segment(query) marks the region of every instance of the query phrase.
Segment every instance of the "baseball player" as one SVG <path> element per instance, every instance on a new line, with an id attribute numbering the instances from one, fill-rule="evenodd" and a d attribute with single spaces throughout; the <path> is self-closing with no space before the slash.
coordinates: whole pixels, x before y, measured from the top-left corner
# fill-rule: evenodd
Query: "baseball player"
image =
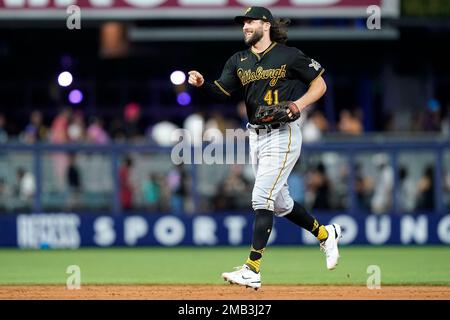
<path id="1" fill-rule="evenodd" d="M 236 271 L 222 273 L 222 277 L 228 282 L 256 289 L 261 287 L 260 267 L 262 256 L 272 230 L 274 215 L 286 218 L 295 224 L 311 232 L 319 241 L 321 250 L 325 251 L 327 268 L 331 270 L 335 268 L 339 259 L 338 241 L 341 236 L 341 227 L 337 224 L 323 226 L 299 204 L 290 197 L 287 183 L 288 177 L 300 155 L 302 139 L 300 126 L 305 115 L 304 109 L 321 98 L 327 89 L 322 75 L 324 68 L 316 61 L 308 57 L 301 51 L 296 48 L 286 46 L 288 19 L 274 19 L 270 11 L 263 7 L 251 7 L 246 10 L 244 15 L 235 17 L 235 21 L 243 26 L 244 42 L 250 48 L 236 53 L 227 61 L 220 78 L 212 83 L 206 81 L 198 71 L 190 71 L 188 82 L 195 87 L 199 87 L 211 96 L 221 100 L 229 96 L 236 90 L 243 86 L 248 119 L 250 151 L 255 180 L 252 196 L 252 206 L 255 213 L 251 249 L 247 260 L 243 266 L 237 267 Z M 283 101 L 288 101 L 288 108 L 283 109 L 288 120 L 280 122 L 276 121 L 261 125 L 257 110 L 261 106 L 280 106 Z M 308 86 L 307 92 L 302 94 L 302 83 Z"/>

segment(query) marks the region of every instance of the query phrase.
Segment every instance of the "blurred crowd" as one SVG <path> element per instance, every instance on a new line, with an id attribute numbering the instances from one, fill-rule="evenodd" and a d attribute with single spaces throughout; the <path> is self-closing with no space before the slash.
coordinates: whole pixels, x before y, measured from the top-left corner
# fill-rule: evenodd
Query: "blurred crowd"
<path id="1" fill-rule="evenodd" d="M 403 112 L 388 114 L 382 128 L 381 132 L 387 133 L 426 134 L 440 134 L 447 137 L 450 136 L 450 104 L 444 110 L 438 100 L 434 99 L 430 99 L 425 107 L 416 111 L 411 114 Z M 338 119 L 333 130 L 331 123 L 320 109 L 312 109 L 309 113 L 308 118 L 303 127 L 303 135 L 304 141 L 309 142 L 318 141 L 328 134 L 347 136 L 359 136 L 365 134 L 364 121 L 364 115 L 360 107 L 341 109 L 338 114 Z"/>
<path id="2" fill-rule="evenodd" d="M 394 190 L 394 173 L 389 156 L 381 153 L 371 156 L 372 160 L 364 164 L 361 160 L 356 162 L 352 177 L 347 163 L 333 162 L 326 158 L 297 163 L 288 181 L 292 198 L 312 211 L 347 211 L 351 205 L 351 188 L 353 188 L 355 208 L 358 212 L 381 214 L 392 212 L 396 196 L 396 211 L 400 213 L 435 211 L 435 176 L 433 164 L 426 164 L 418 178 L 411 175 L 411 168 L 404 165 L 399 166 L 397 174 L 397 184 Z M 132 156 L 125 156 L 118 169 L 119 201 L 123 212 L 154 212 L 176 214 L 192 214 L 205 212 L 250 211 L 252 189 L 254 180 L 250 165 L 228 165 L 221 179 L 215 184 L 211 193 L 207 195 L 201 193 L 195 185 L 191 166 L 175 165 L 168 172 L 139 172 Z M 19 167 L 16 172 L 16 179 L 12 186 L 8 185 L 4 178 L 0 177 L 0 210 L 16 211 L 31 208 L 36 190 L 36 182 L 32 171 Z M 89 210 L 89 205 L 83 202 L 82 197 L 85 187 L 82 173 L 77 162 L 77 154 L 69 154 L 69 163 L 64 174 L 66 199 L 62 209 L 69 210 Z M 450 172 L 446 172 L 443 181 L 443 194 L 450 194 Z"/>
<path id="3" fill-rule="evenodd" d="M 126 156 L 119 169 L 119 187 L 120 203 L 122 210 L 126 212 L 135 211 L 170 213 L 175 215 L 179 215 L 185 213 L 192 213 L 194 209 L 192 199 L 192 178 L 190 174 L 183 164 L 175 166 L 166 174 L 158 173 L 149 173 L 136 184 L 133 178 L 134 164 L 133 158 Z"/>
<path id="4" fill-rule="evenodd" d="M 324 162 L 298 163 L 295 167 L 289 178 L 290 193 L 293 199 L 313 211 L 344 211 L 350 209 L 350 188 L 354 187 L 356 210 L 367 213 L 382 214 L 392 212 L 394 204 L 394 195 L 396 199 L 397 211 L 401 213 L 422 212 L 433 211 L 435 207 L 434 180 L 434 171 L 433 166 L 429 164 L 424 167 L 418 179 L 409 174 L 409 168 L 400 165 L 396 189 L 394 193 L 394 171 L 391 165 L 389 157 L 385 154 L 376 154 L 369 166 L 373 166 L 370 174 L 364 171 L 361 164 L 357 163 L 352 182 L 347 164 L 340 165 L 326 164 Z M 216 186 L 212 196 L 203 196 L 199 203 L 199 212 L 207 212 L 246 211 L 250 210 L 252 188 L 254 179 L 249 165 L 234 165 L 227 166 L 227 172 Z M 160 206 L 168 201 L 158 192 L 148 190 L 163 190 L 163 180 L 161 175 L 159 179 L 150 177 L 144 189 L 146 194 L 146 200 L 152 208 L 160 208 L 170 209 L 170 206 Z M 182 179 L 183 183 L 178 182 L 176 186 L 186 186 L 179 189 L 179 200 L 183 199 L 184 204 L 183 208 L 184 212 L 193 213 L 190 175 L 177 167 L 178 172 L 177 177 Z M 450 192 L 449 174 L 444 182 L 445 193 Z"/>
<path id="5" fill-rule="evenodd" d="M 379 154 L 372 157 L 371 170 L 367 169 L 362 161 L 357 162 L 352 178 L 348 165 L 336 165 L 324 158 L 311 161 L 302 157 L 289 178 L 289 183 L 292 197 L 310 209 L 327 211 L 346 210 L 350 207 L 350 196 L 353 188 L 357 210 L 383 214 L 392 210 L 395 196 L 397 211 L 402 212 L 428 211 L 435 209 L 434 166 L 430 164 L 424 166 L 420 178 L 413 177 L 410 166 L 399 166 L 397 174 L 397 185 L 394 191 L 394 170 L 387 155 Z M 247 123 L 245 103 L 241 102 L 236 105 L 235 117 L 226 117 L 220 112 L 194 112 L 185 118 L 181 124 L 166 120 L 146 125 L 143 120 L 141 106 L 136 103 L 128 103 L 123 110 L 123 114 L 107 123 L 100 117 L 88 117 L 80 110 L 62 108 L 55 118 L 48 122 L 44 121 L 44 115 L 39 111 L 33 111 L 29 117 L 29 122 L 17 136 L 12 136 L 8 131 L 8 119 L 0 113 L 0 144 L 15 140 L 29 144 L 44 142 L 63 144 L 80 143 L 107 144 L 111 142 L 150 142 L 162 146 L 173 145 L 171 134 L 175 128 L 189 131 L 194 143 L 201 143 L 211 128 L 225 133 L 225 129 L 244 129 Z M 253 175 L 248 165 L 227 165 L 227 172 L 215 186 L 212 194 L 205 195 L 194 191 L 193 178 L 190 166 L 174 165 L 168 172 L 136 172 L 135 159 L 125 155 L 118 172 L 120 204 L 123 211 L 169 212 L 173 214 L 229 210 L 248 211 L 250 207 L 253 182 Z M 364 135 L 363 114 L 359 108 L 340 109 L 336 124 L 332 125 L 319 108 L 311 108 L 303 124 L 303 138 L 305 142 L 318 141 L 328 134 L 338 133 L 348 136 Z M 51 157 L 54 174 L 59 189 L 67 193 L 65 208 L 72 210 L 83 208 L 83 175 L 79 166 L 76 153 L 52 152 Z M 16 166 L 16 180 L 10 184 L 0 174 L 0 209 L 9 210 L 32 205 L 36 187 L 35 178 L 31 170 Z M 410 130 L 441 133 L 450 136 L 450 112 L 444 112 L 437 100 L 430 100 L 425 110 L 412 118 Z M 450 174 L 446 174 L 443 180 L 443 191 L 450 194 Z M 387 130 L 395 130 L 389 121 L 386 125 Z M 133 174 L 140 176 L 139 182 L 133 181 Z M 11 200 L 7 209 L 3 199 Z"/>
<path id="6" fill-rule="evenodd" d="M 0 112 L 0 143 L 17 142 L 32 144 L 38 142 L 45 142 L 58 144 L 77 143 L 107 144 L 113 142 L 119 143 L 140 142 L 152 143 L 162 146 L 174 145 L 170 135 L 174 129 L 186 129 L 195 134 L 207 129 L 217 129 L 224 133 L 226 128 L 240 128 L 239 116 L 225 118 L 222 113 L 215 111 L 207 115 L 203 112 L 195 112 L 185 118 L 181 126 L 174 121 L 166 120 L 146 123 L 142 115 L 141 105 L 135 103 L 129 103 L 124 107 L 123 114 L 106 121 L 100 116 L 87 116 L 83 110 L 68 107 L 62 108 L 58 114 L 50 121 L 46 121 L 42 112 L 38 110 L 31 112 L 28 123 L 18 134 L 11 133 L 7 117 Z"/>
<path id="7" fill-rule="evenodd" d="M 353 185 L 355 197 L 356 209 L 361 212 L 380 214 L 391 212 L 394 204 L 393 197 L 396 197 L 397 212 L 408 213 L 422 211 L 431 211 L 435 210 L 434 175 L 434 167 L 429 164 L 424 167 L 419 180 L 409 175 L 409 170 L 405 165 L 399 168 L 396 190 L 394 191 L 394 171 L 391 166 L 389 157 L 384 154 L 377 154 L 369 165 L 373 167 L 372 173 L 364 172 L 361 164 L 357 162 L 352 182 L 350 175 L 348 164 L 337 165 L 327 164 L 321 161 L 313 163 L 298 163 L 291 174 L 288 181 L 290 188 L 290 193 L 294 200 L 302 204 L 311 211 L 341 211 L 350 209 L 350 189 Z M 236 209 L 245 210 L 249 205 L 249 198 L 245 195 L 251 195 L 252 181 L 245 174 L 243 168 L 236 166 L 230 168 L 230 173 L 220 186 L 214 199 L 215 209 L 226 209 L 232 206 Z M 444 182 L 445 193 L 450 192 L 449 174 Z"/>
<path id="8" fill-rule="evenodd" d="M 217 129 L 224 133 L 226 129 L 245 128 L 247 121 L 245 105 L 243 102 L 238 103 L 234 111 L 226 113 L 219 109 L 203 111 L 195 111 L 183 118 L 181 122 L 169 118 L 158 121 L 148 121 L 143 116 L 142 108 L 138 103 L 130 102 L 123 109 L 123 113 L 112 118 L 105 119 L 101 116 L 88 115 L 81 109 L 62 108 L 53 119 L 44 119 L 44 115 L 38 110 L 31 112 L 28 122 L 22 129 L 13 131 L 11 127 L 17 128 L 17 124 L 10 124 L 6 115 L 0 112 L 0 144 L 13 141 L 31 144 L 37 142 L 64 143 L 83 143 L 106 144 L 110 142 L 148 142 L 163 146 L 172 145 L 171 134 L 174 129 L 187 129 L 195 136 L 200 135 L 207 129 Z M 359 136 L 365 133 L 363 112 L 360 107 L 343 108 L 338 111 L 336 122 L 326 117 L 324 112 L 319 108 L 314 106 L 308 109 L 308 115 L 303 125 L 303 137 L 305 142 L 312 142 L 317 141 L 328 135 Z M 429 133 L 439 133 L 446 136 L 450 136 L 450 106 L 443 108 L 438 100 L 430 99 L 424 108 L 412 114 L 390 114 L 386 116 L 386 120 L 383 125 L 383 132 Z"/>
<path id="9" fill-rule="evenodd" d="M 191 175 L 183 165 L 174 166 L 167 172 L 151 172 L 144 176 L 136 169 L 133 158 L 125 155 L 117 171 L 119 203 L 122 212 L 136 211 L 169 213 L 177 215 L 183 213 L 192 213 L 194 209 L 192 199 Z M 57 192 L 47 190 L 42 192 L 52 192 L 53 196 L 61 197 L 62 201 L 55 210 L 96 211 L 84 196 L 88 189 L 86 184 L 87 176 L 81 170 L 78 158 L 76 153 L 60 154 L 68 157 L 68 164 L 63 173 L 63 184 L 58 186 Z M 36 178 L 31 170 L 21 166 L 17 168 L 14 181 L 8 184 L 6 178 L 0 176 L 0 211 L 12 212 L 31 211 L 36 193 Z M 113 194 L 111 185 L 108 192 L 109 199 L 99 210 L 112 211 L 111 201 Z"/>
<path id="10" fill-rule="evenodd" d="M 141 130 L 140 107 L 136 104 L 128 104 L 125 109 L 123 117 L 115 119 L 106 125 L 101 117 L 93 116 L 87 118 L 81 109 L 73 110 L 69 107 L 63 108 L 60 111 L 49 123 L 45 121 L 42 113 L 38 110 L 33 111 L 30 115 L 29 122 L 17 136 L 11 136 L 7 130 L 7 120 L 4 115 L 0 115 L 0 142 L 15 141 L 31 144 L 38 142 L 46 142 L 63 144 L 66 143 L 83 143 L 106 144 L 112 141 L 123 141 L 137 137 Z"/>

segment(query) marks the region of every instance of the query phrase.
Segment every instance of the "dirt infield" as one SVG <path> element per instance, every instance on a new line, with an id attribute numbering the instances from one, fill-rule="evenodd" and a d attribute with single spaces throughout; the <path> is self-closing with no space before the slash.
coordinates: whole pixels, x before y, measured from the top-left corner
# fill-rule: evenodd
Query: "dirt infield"
<path id="1" fill-rule="evenodd" d="M 370 290 L 363 286 L 304 286 L 294 285 L 290 286 L 274 285 L 266 285 L 257 291 L 234 285 L 227 285 L 222 285 L 86 285 L 77 290 L 69 290 L 64 286 L 53 285 L 40 286 L 36 285 L 28 286 L 0 286 L 0 299 L 46 299 L 59 300 L 74 299 L 85 300 L 97 299 L 108 300 L 112 299 L 155 300 L 195 300 L 199 299 L 208 300 L 332 300 L 372 300 L 376 299 L 393 300 L 450 300 L 450 286 L 384 286 L 380 289 Z"/>

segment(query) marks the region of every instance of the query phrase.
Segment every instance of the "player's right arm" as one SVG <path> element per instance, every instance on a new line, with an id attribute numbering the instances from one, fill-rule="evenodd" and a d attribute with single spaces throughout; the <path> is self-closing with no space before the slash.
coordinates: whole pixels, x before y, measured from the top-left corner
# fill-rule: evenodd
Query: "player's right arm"
<path id="1" fill-rule="evenodd" d="M 223 102 L 227 99 L 229 95 L 228 93 L 224 93 L 215 83 L 212 83 L 206 82 L 202 74 L 195 70 L 193 70 L 188 72 L 189 76 L 188 83 L 196 87 L 201 88 L 201 90 L 207 94 L 208 96 L 217 101 Z"/>
<path id="2" fill-rule="evenodd" d="M 188 72 L 189 76 L 188 83 L 196 87 L 200 88 L 204 91 L 211 97 L 216 100 L 220 101 L 224 101 L 231 96 L 232 92 L 236 90 L 239 86 L 239 79 L 236 72 L 236 56 L 234 55 L 229 59 L 225 65 L 220 78 L 212 83 L 206 81 L 201 73 L 195 70 L 190 71 Z"/>

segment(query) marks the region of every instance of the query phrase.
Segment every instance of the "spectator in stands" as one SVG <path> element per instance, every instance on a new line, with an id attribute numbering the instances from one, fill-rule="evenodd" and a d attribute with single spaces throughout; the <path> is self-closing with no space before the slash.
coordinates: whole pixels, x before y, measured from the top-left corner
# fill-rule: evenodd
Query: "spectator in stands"
<path id="1" fill-rule="evenodd" d="M 450 103 L 448 103 L 446 108 L 446 112 L 442 119 L 441 124 L 441 132 L 444 136 L 449 137 L 450 135 Z"/>
<path id="2" fill-rule="evenodd" d="M 6 204 L 7 200 L 9 197 L 8 187 L 4 178 L 2 177 L 0 177 L 0 211 L 4 211 L 7 209 Z"/>
<path id="3" fill-rule="evenodd" d="M 322 112 L 320 110 L 314 109 L 309 115 L 302 128 L 302 134 L 304 142 L 312 142 L 320 140 L 324 132 L 328 131 L 328 123 Z"/>
<path id="4" fill-rule="evenodd" d="M 440 104 L 438 100 L 434 99 L 429 99 L 427 103 L 427 107 L 425 113 L 423 114 L 422 125 L 422 130 L 430 132 L 438 132 L 441 130 L 440 115 Z"/>
<path id="5" fill-rule="evenodd" d="M 43 117 L 41 111 L 36 110 L 31 113 L 30 118 L 30 122 L 25 128 L 25 129 L 22 133 L 22 140 L 26 143 L 32 144 L 38 142 L 46 141 L 48 137 L 48 128 L 44 125 L 43 121 Z"/>
<path id="6" fill-rule="evenodd" d="M 333 182 L 331 184 L 332 188 L 330 191 L 330 205 L 332 209 L 339 210 L 343 210 L 349 207 L 349 190 L 350 172 L 348 164 L 341 163 L 341 164 L 332 165 L 332 169 L 334 166 L 335 172 L 335 176 L 334 180 L 329 179 Z"/>
<path id="7" fill-rule="evenodd" d="M 377 154 L 373 157 L 377 172 L 375 177 L 374 190 L 373 195 L 371 201 L 371 208 L 372 212 L 379 214 L 387 212 L 391 207 L 392 203 L 393 179 L 393 170 L 389 164 L 389 157 L 385 154 Z"/>
<path id="8" fill-rule="evenodd" d="M 83 115 L 81 111 L 77 111 L 76 113 L 75 111 L 68 127 L 68 133 L 69 139 L 71 142 L 80 143 L 84 141 L 86 137 L 86 132 L 84 119 Z"/>
<path id="9" fill-rule="evenodd" d="M 0 114 L 0 144 L 2 143 L 6 143 L 8 140 L 8 133 L 6 130 L 6 117 L 2 114 Z"/>
<path id="10" fill-rule="evenodd" d="M 58 144 L 65 144 L 69 142 L 68 129 L 69 123 L 71 116 L 71 109 L 67 108 L 63 108 L 57 116 L 52 122 L 50 138 L 51 143 Z M 52 154 L 53 166 L 55 171 L 56 181 L 57 186 L 59 190 L 65 190 L 65 177 L 68 164 L 68 155 L 63 152 L 56 152 Z"/>
<path id="11" fill-rule="evenodd" d="M 69 194 L 68 205 L 69 209 L 75 208 L 79 205 L 80 201 L 81 191 L 81 179 L 79 169 L 76 163 L 76 154 L 72 152 L 69 156 L 69 164 L 67 170 L 67 178 L 66 176 L 67 181 Z"/>
<path id="12" fill-rule="evenodd" d="M 63 108 L 55 118 L 52 123 L 51 129 L 51 133 L 50 142 L 57 144 L 63 144 L 69 142 L 68 132 L 68 128 L 72 113 L 71 108 Z"/>
<path id="13" fill-rule="evenodd" d="M 418 192 L 418 201 L 417 210 L 434 210 L 435 203 L 434 198 L 434 169 L 432 165 L 430 165 L 425 168 L 423 176 L 420 179 L 417 186 Z"/>
<path id="14" fill-rule="evenodd" d="M 189 194 L 190 182 L 190 176 L 186 170 L 184 163 L 176 166 L 168 173 L 167 180 L 171 193 L 171 198 L 170 202 L 171 206 L 171 212 L 177 215 L 181 214 L 185 212 L 185 205 L 187 198 Z"/>
<path id="15" fill-rule="evenodd" d="M 98 144 L 107 144 L 110 140 L 108 135 L 103 126 L 103 122 L 100 118 L 96 117 L 95 117 L 91 119 L 91 122 L 87 130 L 87 141 L 91 143 Z"/>
<path id="16" fill-rule="evenodd" d="M 301 168 L 300 161 L 298 161 L 288 178 L 288 182 L 290 194 L 293 200 L 301 204 L 305 204 L 305 195 L 306 189 L 304 175 L 300 173 Z"/>
<path id="17" fill-rule="evenodd" d="M 160 191 L 159 196 L 160 194 L 158 206 L 159 211 L 168 213 L 169 211 L 170 213 L 171 206 L 170 201 L 171 203 L 171 190 L 169 186 L 169 182 L 166 176 L 158 173 L 154 175 L 156 185 L 157 185 Z"/>
<path id="18" fill-rule="evenodd" d="M 245 178 L 243 170 L 245 166 L 241 165 L 235 164 L 231 165 L 230 169 L 224 180 L 220 184 L 217 195 L 215 199 L 215 210 L 234 210 L 245 209 L 248 205 L 249 199 L 244 196 L 251 194 L 251 185 L 249 181 Z"/>
<path id="19" fill-rule="evenodd" d="M 143 135 L 143 130 L 141 118 L 141 109 L 140 105 L 134 102 L 130 102 L 125 106 L 124 111 L 124 117 L 125 121 L 124 128 L 126 139 L 134 141 L 139 140 Z"/>
<path id="20" fill-rule="evenodd" d="M 316 209 L 325 210 L 331 209 L 330 200 L 331 183 L 326 173 L 326 169 L 323 163 L 321 161 L 312 171 L 308 176 L 307 184 L 312 194 L 313 201 L 312 204 L 312 209 Z"/>
<path id="21" fill-rule="evenodd" d="M 123 161 L 119 169 L 119 178 L 120 200 L 121 206 L 123 210 L 128 211 L 132 209 L 133 205 L 133 196 L 134 190 L 131 179 L 131 171 L 133 167 L 133 161 L 130 157 L 126 157 Z"/>
<path id="22" fill-rule="evenodd" d="M 159 205 L 161 190 L 160 186 L 158 184 L 158 178 L 156 174 L 149 173 L 147 179 L 143 181 L 142 189 L 144 201 L 148 210 L 151 212 L 160 211 Z"/>
<path id="23" fill-rule="evenodd" d="M 36 188 L 34 176 L 31 172 L 24 169 L 25 168 L 19 167 L 16 172 L 16 178 L 15 197 L 26 203 L 32 200 L 35 193 Z"/>
<path id="24" fill-rule="evenodd" d="M 442 180 L 443 184 L 443 200 L 445 207 L 449 212 L 450 210 L 450 172 L 449 168 L 445 165 L 444 164 L 443 171 L 444 172 Z"/>
<path id="25" fill-rule="evenodd" d="M 123 122 L 120 118 L 116 117 L 111 121 L 108 131 L 110 134 L 112 139 L 116 142 L 122 143 L 125 142 L 126 138 L 124 126 Z"/>
<path id="26" fill-rule="evenodd" d="M 362 134 L 363 130 L 362 119 L 361 119 L 356 115 L 358 114 L 345 109 L 340 112 L 340 118 L 338 124 L 338 131 L 345 134 L 352 135 L 358 135 Z"/>
<path id="27" fill-rule="evenodd" d="M 382 125 L 381 127 L 381 131 L 390 132 L 396 131 L 395 114 L 391 112 L 387 112 L 383 117 Z"/>
<path id="28" fill-rule="evenodd" d="M 415 209 L 416 205 L 416 187 L 409 175 L 408 169 L 402 165 L 399 170 L 399 185 L 397 198 L 398 210 L 401 212 L 411 212 Z"/>
<path id="29" fill-rule="evenodd" d="M 366 211 L 370 211 L 370 201 L 372 193 L 373 187 L 373 182 L 371 178 L 364 175 L 361 164 L 356 162 L 355 167 L 355 188 L 357 207 L 362 210 Z"/>

